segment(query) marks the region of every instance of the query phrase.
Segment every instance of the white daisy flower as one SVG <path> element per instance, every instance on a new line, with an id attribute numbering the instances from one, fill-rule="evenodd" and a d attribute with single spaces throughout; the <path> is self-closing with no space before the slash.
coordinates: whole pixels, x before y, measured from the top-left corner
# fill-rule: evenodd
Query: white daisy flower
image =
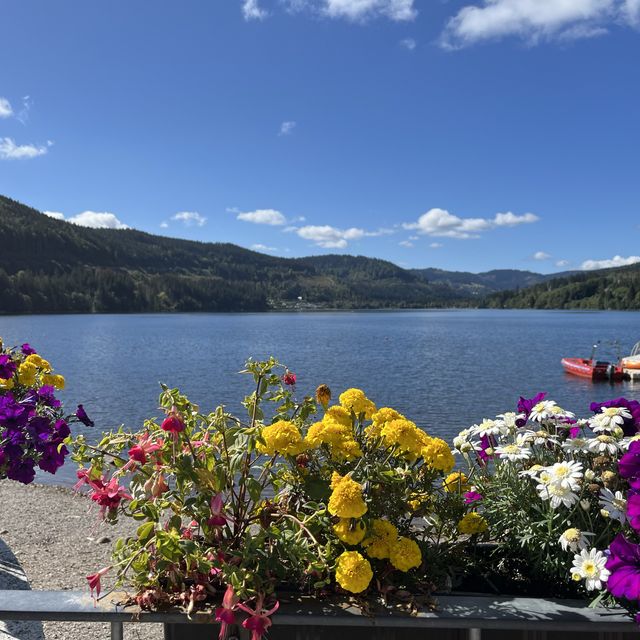
<path id="1" fill-rule="evenodd" d="M 630 419 L 632 416 L 628 409 L 623 407 L 609 407 L 607 408 L 602 408 L 600 413 L 595 415 L 590 422 L 593 431 L 597 433 L 606 430 L 610 430 L 616 427 L 621 427 L 624 423 L 624 419 Z"/>
<path id="2" fill-rule="evenodd" d="M 535 464 L 527 470 L 520 471 L 518 475 L 521 477 L 528 477 L 538 479 L 537 477 L 540 472 L 544 471 L 544 466 L 537 464 Z"/>
<path id="3" fill-rule="evenodd" d="M 503 414 L 499 414 L 496 418 L 504 423 L 505 427 L 510 431 L 513 431 L 516 427 L 516 420 L 519 415 L 514 412 L 508 412 Z"/>
<path id="4" fill-rule="evenodd" d="M 588 541 L 587 537 L 594 536 L 594 533 L 588 532 L 583 532 L 576 528 L 569 528 L 559 537 L 559 542 L 563 550 L 569 550 L 573 552 L 579 551 L 588 547 Z"/>
<path id="5" fill-rule="evenodd" d="M 599 503 L 602 509 L 608 513 L 608 517 L 618 521 L 623 525 L 626 521 L 627 502 L 621 491 L 612 492 L 609 488 L 603 488 L 600 492 L 600 498 Z"/>
<path id="6" fill-rule="evenodd" d="M 514 443 L 495 448 L 495 453 L 502 459 L 506 459 L 510 461 L 524 460 L 530 458 L 533 452 L 528 448 Z"/>
<path id="7" fill-rule="evenodd" d="M 606 453 L 613 455 L 620 451 L 620 443 L 611 435 L 602 434 L 588 441 L 587 447 L 590 452 L 598 453 L 602 454 Z"/>
<path id="8" fill-rule="evenodd" d="M 585 580 L 586 589 L 589 591 L 597 589 L 602 589 L 602 585 L 608 580 L 610 573 L 605 567 L 607 560 L 606 556 L 600 551 L 593 548 L 588 551 L 586 549 L 582 549 L 579 554 L 575 555 L 571 572 L 573 577 L 579 576 L 580 578 Z"/>
<path id="9" fill-rule="evenodd" d="M 552 478 L 552 482 L 556 482 L 564 484 L 574 491 L 579 490 L 580 482 L 583 476 L 583 467 L 581 463 L 576 461 L 563 461 L 565 462 L 556 463 L 546 468 Z"/>
<path id="10" fill-rule="evenodd" d="M 536 488 L 538 492 L 539 497 L 544 500 L 550 500 L 552 508 L 557 508 L 562 504 L 567 507 L 572 507 L 578 500 L 578 495 L 572 491 L 571 487 L 564 483 L 560 482 L 539 483 Z"/>
<path id="11" fill-rule="evenodd" d="M 474 436 L 482 438 L 482 437 L 497 436 L 504 432 L 504 423 L 500 421 L 485 419 L 478 425 L 474 425 L 471 427 L 471 431 Z"/>
<path id="12" fill-rule="evenodd" d="M 570 438 L 564 441 L 561 445 L 562 449 L 570 453 L 579 453 L 587 451 L 587 447 L 588 439 L 580 437 L 575 438 Z"/>
<path id="13" fill-rule="evenodd" d="M 622 439 L 619 443 L 622 449 L 625 451 L 630 447 L 631 443 L 635 441 L 640 440 L 640 434 L 637 434 L 631 437 L 626 437 Z"/>
<path id="14" fill-rule="evenodd" d="M 527 429 L 521 436 L 523 442 L 530 443 L 536 445 L 559 444 L 559 441 L 557 437 L 544 430 L 532 431 Z"/>
<path id="15" fill-rule="evenodd" d="M 555 418 L 555 419 L 564 418 L 572 418 L 576 416 L 571 412 L 566 411 L 557 405 L 555 401 L 548 400 L 550 401 L 541 401 L 534 406 L 529 416 L 531 420 L 538 422 Z"/>

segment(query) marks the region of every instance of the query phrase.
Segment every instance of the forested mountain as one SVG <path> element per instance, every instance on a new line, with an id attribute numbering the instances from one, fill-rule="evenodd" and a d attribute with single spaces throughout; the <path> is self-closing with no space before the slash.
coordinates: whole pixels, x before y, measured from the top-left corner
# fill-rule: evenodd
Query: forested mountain
<path id="1" fill-rule="evenodd" d="M 205 243 L 161 237 L 134 230 L 90 229 L 50 218 L 33 209 L 0 195 L 0 239 L 3 249 L 0 255 L 0 313 L 191 311 L 241 311 L 280 308 L 345 308 L 430 307 L 465 303 L 463 297 L 446 285 L 429 282 L 384 260 L 342 255 L 287 259 L 264 255 L 231 244 Z"/>
<path id="2" fill-rule="evenodd" d="M 577 309 L 603 309 L 626 310 L 640 309 L 640 263 L 625 267 L 585 272 L 553 279 L 519 291 L 507 291 L 495 293 L 487 298 L 486 306 L 497 308 Z"/>

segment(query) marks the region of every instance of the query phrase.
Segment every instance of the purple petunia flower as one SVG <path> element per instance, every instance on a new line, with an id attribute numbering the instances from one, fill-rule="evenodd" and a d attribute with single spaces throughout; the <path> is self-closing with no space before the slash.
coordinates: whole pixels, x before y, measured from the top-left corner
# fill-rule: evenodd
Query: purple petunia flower
<path id="1" fill-rule="evenodd" d="M 600 413 L 603 408 L 609 408 L 613 407 L 626 408 L 631 415 L 631 418 L 625 418 L 622 427 L 625 436 L 633 436 L 640 431 L 640 402 L 633 400 L 629 400 L 622 397 L 600 403 L 591 403 L 590 408 L 595 414 Z"/>
<path id="2" fill-rule="evenodd" d="M 633 601 L 640 601 L 640 545 L 633 544 L 626 539 L 623 534 L 618 534 L 614 539 L 609 548 L 610 554 L 605 568 L 611 572 L 607 582 L 607 589 L 613 596 Z"/>
<path id="3" fill-rule="evenodd" d="M 7 471 L 7 478 L 26 484 L 32 483 L 35 477 L 34 461 L 30 458 L 26 458 L 24 459 L 12 464 Z"/>
<path id="4" fill-rule="evenodd" d="M 630 524 L 636 531 L 640 531 L 640 494 L 639 492 L 631 490 L 627 496 L 627 517 Z"/>
<path id="5" fill-rule="evenodd" d="M 63 446 L 58 450 L 58 444 L 51 444 L 46 447 L 43 456 L 37 465 L 44 471 L 53 474 L 55 474 L 58 468 L 60 468 L 64 463 L 65 456 L 69 453 L 67 448 Z"/>
<path id="6" fill-rule="evenodd" d="M 523 427 L 525 424 L 534 406 L 543 400 L 547 396 L 546 392 L 540 392 L 532 398 L 526 400 L 522 395 L 519 399 L 517 406 L 517 412 L 520 414 L 515 422 L 517 427 Z"/>
<path id="7" fill-rule="evenodd" d="M 620 476 L 628 480 L 630 486 L 636 489 L 640 489 L 640 441 L 632 441 L 628 450 L 620 459 L 618 463 L 618 469 Z"/>
<path id="8" fill-rule="evenodd" d="M 35 349 L 33 349 L 29 343 L 26 343 L 22 344 L 21 349 L 22 353 L 27 356 L 32 355 L 37 353 Z"/>
<path id="9" fill-rule="evenodd" d="M 17 369 L 17 365 L 13 361 L 9 355 L 5 354 L 0 354 L 0 378 L 6 379 L 11 378 Z"/>
<path id="10" fill-rule="evenodd" d="M 38 398 L 42 404 L 53 408 L 57 408 L 61 407 L 61 403 L 54 395 L 55 391 L 54 387 L 49 385 L 45 385 L 38 389 L 37 394 Z"/>
<path id="11" fill-rule="evenodd" d="M 85 425 L 85 426 L 92 427 L 94 426 L 94 422 L 90 419 L 84 409 L 81 403 L 77 408 L 76 415 L 77 419 Z"/>

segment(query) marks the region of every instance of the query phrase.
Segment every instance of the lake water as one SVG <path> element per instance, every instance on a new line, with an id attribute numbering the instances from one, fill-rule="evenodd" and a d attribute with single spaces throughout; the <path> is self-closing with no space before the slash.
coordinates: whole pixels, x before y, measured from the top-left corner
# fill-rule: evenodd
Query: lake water
<path id="1" fill-rule="evenodd" d="M 158 381 L 181 388 L 205 412 L 224 402 L 232 411 L 239 411 L 242 397 L 253 390 L 249 377 L 237 375 L 247 357 L 262 358 L 272 354 L 298 375 L 297 393 L 311 395 L 320 383 L 329 384 L 336 398 L 347 387 L 361 387 L 378 406 L 392 406 L 431 433 L 449 440 L 461 429 L 484 418 L 515 409 L 518 396 L 545 391 L 563 407 L 586 417 L 590 402 L 621 396 L 640 400 L 640 382 L 597 383 L 564 374 L 559 361 L 564 356 L 588 357 L 593 341 L 619 339 L 626 354 L 640 337 L 640 312 L 499 311 L 495 310 L 439 310 L 415 311 L 233 314 L 72 315 L 0 317 L 0 335 L 8 345 L 30 342 L 67 379 L 67 390 L 60 395 L 70 411 L 81 401 L 96 424 L 94 435 L 122 424 L 137 430 L 145 418 L 157 416 Z M 69 462 L 55 477 L 43 473 L 39 480 L 67 485 L 75 481 L 75 467 Z"/>

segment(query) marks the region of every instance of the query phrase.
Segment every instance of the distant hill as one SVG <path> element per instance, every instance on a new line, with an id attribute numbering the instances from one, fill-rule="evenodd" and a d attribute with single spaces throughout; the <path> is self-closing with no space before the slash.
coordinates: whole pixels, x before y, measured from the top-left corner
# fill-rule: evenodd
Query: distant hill
<path id="1" fill-rule="evenodd" d="M 398 307 L 415 308 L 466 304 L 464 297 L 445 284 L 432 283 L 387 261 L 362 257 L 332 255 L 295 259 L 278 258 L 247 250 L 232 244 L 196 242 L 157 236 L 134 230 L 91 229 L 50 218 L 33 209 L 6 197 L 0 197 L 0 313 L 191 311 L 252 311 L 293 308 L 375 308 Z"/>
<path id="2" fill-rule="evenodd" d="M 486 306 L 496 308 L 576 309 L 596 309 L 635 310 L 640 309 L 640 263 L 631 266 L 576 273 L 559 277 L 552 277 L 546 281 L 518 291 L 503 291 L 491 295 L 484 301 Z"/>

